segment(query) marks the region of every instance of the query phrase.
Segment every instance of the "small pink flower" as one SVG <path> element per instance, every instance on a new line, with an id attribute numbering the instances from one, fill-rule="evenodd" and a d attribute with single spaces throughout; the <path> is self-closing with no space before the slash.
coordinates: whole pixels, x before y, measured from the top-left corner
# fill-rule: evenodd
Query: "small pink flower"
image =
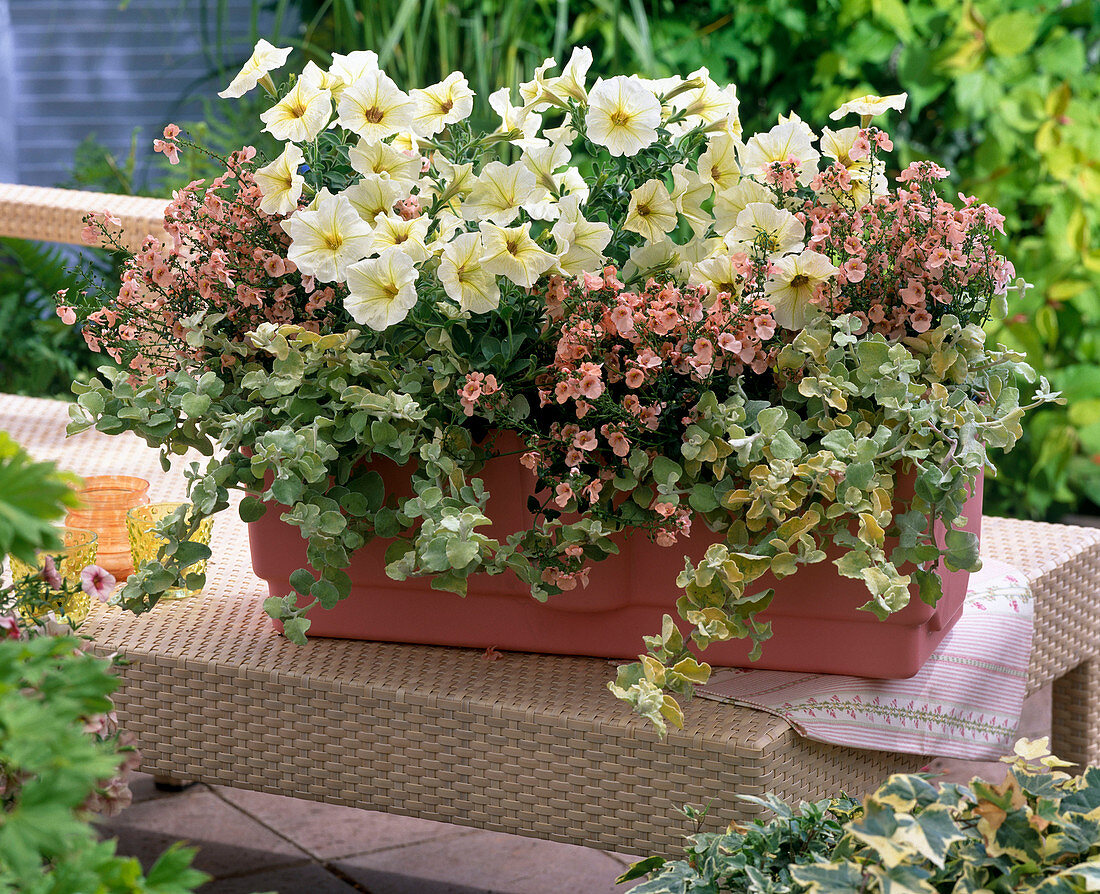
<path id="1" fill-rule="evenodd" d="M 594 430 L 586 430 L 578 433 L 573 440 L 573 444 L 578 450 L 587 451 L 595 450 L 598 445 Z"/>
<path id="2" fill-rule="evenodd" d="M 59 305 L 57 309 L 57 314 L 64 324 L 69 325 L 75 324 L 76 320 L 75 312 L 73 308 L 65 305 Z"/>
<path id="3" fill-rule="evenodd" d="M 43 560 L 42 567 L 38 575 L 51 589 L 58 590 L 62 588 L 63 583 L 53 558 L 49 556 L 45 556 Z"/>
<path id="4" fill-rule="evenodd" d="M 629 369 L 625 376 L 625 382 L 628 387 L 634 389 L 641 387 L 644 383 L 645 379 L 644 373 L 639 369 Z"/>
<path id="5" fill-rule="evenodd" d="M 81 573 L 81 585 L 84 592 L 90 596 L 94 596 L 106 604 L 116 584 L 116 579 L 112 574 L 101 567 L 93 564 L 84 568 Z"/>
<path id="6" fill-rule="evenodd" d="M 21 639 L 21 632 L 18 621 L 15 614 L 0 616 L 0 638 L 17 639 Z"/>
<path id="7" fill-rule="evenodd" d="M 560 507 L 564 508 L 574 496 L 572 488 L 568 483 L 563 482 L 557 485 L 555 489 L 555 498 L 554 502 Z"/>

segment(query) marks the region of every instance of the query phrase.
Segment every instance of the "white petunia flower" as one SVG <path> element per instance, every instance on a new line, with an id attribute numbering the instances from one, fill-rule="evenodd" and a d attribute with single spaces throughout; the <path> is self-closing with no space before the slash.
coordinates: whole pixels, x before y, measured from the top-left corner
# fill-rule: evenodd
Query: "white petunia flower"
<path id="1" fill-rule="evenodd" d="M 793 162 L 797 168 L 797 181 L 806 186 L 815 176 L 820 155 L 812 146 L 813 134 L 809 127 L 800 119 L 793 115 L 764 133 L 758 133 L 749 139 L 739 153 L 741 168 L 744 173 L 765 181 L 770 164 Z"/>
<path id="2" fill-rule="evenodd" d="M 283 66 L 292 51 L 292 48 L 277 48 L 264 39 L 259 39 L 251 56 L 227 88 L 217 94 L 223 98 L 238 98 L 251 90 L 270 72 Z"/>
<path id="3" fill-rule="evenodd" d="M 497 113 L 501 120 L 501 126 L 493 133 L 522 148 L 532 145 L 539 145 L 537 134 L 542 124 L 542 116 L 533 112 L 525 106 L 516 107 L 511 104 L 509 88 L 503 87 L 489 95 L 488 101 L 491 108 Z"/>
<path id="4" fill-rule="evenodd" d="M 676 209 L 688 222 L 697 237 L 708 229 L 713 221 L 710 215 L 701 206 L 712 194 L 713 188 L 711 184 L 703 182 L 697 173 L 689 171 L 684 164 L 677 164 L 672 167 L 673 189 L 670 195 Z"/>
<path id="5" fill-rule="evenodd" d="M 883 195 L 889 187 L 885 175 L 885 163 L 878 159 L 865 158 L 857 161 L 850 158 L 850 153 L 861 129 L 856 126 L 833 131 L 829 128 L 824 128 L 819 143 L 823 155 L 832 159 L 847 170 L 851 178 L 851 189 L 847 194 L 858 208 L 867 204 L 873 195 Z M 828 193 L 824 198 L 836 201 L 838 197 Z"/>
<path id="6" fill-rule="evenodd" d="M 292 240 L 286 256 L 295 263 L 301 272 L 324 282 L 344 281 L 348 266 L 368 256 L 372 229 L 362 220 L 344 193 L 334 196 L 326 194 L 319 197 L 315 209 L 300 210 L 280 224 Z"/>
<path id="7" fill-rule="evenodd" d="M 469 87 L 468 80 L 458 71 L 451 73 L 445 80 L 430 87 L 411 91 L 411 95 L 415 108 L 413 115 L 413 130 L 419 136 L 429 138 L 443 130 L 446 126 L 467 118 L 472 113 L 474 93 Z"/>
<path id="8" fill-rule="evenodd" d="M 571 98 L 581 103 L 585 103 L 589 99 L 585 84 L 586 77 L 593 60 L 592 51 L 586 47 L 582 48 L 578 47 L 573 49 L 569 60 L 564 68 L 561 76 L 556 79 L 553 85 L 554 93 L 559 96 Z"/>
<path id="9" fill-rule="evenodd" d="M 412 128 L 413 114 L 413 101 L 385 73 L 376 70 L 367 72 L 343 91 L 338 104 L 339 122 L 342 126 L 356 133 L 367 142 L 377 142 Z"/>
<path id="10" fill-rule="evenodd" d="M 378 214 L 373 223 L 373 232 L 370 244 L 370 253 L 382 254 L 389 248 L 397 246 L 416 263 L 426 260 L 430 254 L 426 246 L 425 241 L 430 220 L 426 215 L 407 220 L 396 214 Z"/>
<path id="11" fill-rule="evenodd" d="M 481 259 L 485 250 L 479 233 L 462 233 L 443 248 L 437 274 L 448 296 L 457 302 L 463 310 L 478 313 L 488 312 L 499 306 L 500 292 L 496 277 L 484 268 Z"/>
<path id="12" fill-rule="evenodd" d="M 575 275 L 587 271 L 592 272 L 602 269 L 605 259 L 603 252 L 613 236 L 611 229 L 606 223 L 586 220 L 580 212 L 581 199 L 574 195 L 563 198 L 559 204 L 560 216 L 551 231 L 558 248 L 558 266 L 564 273 Z"/>
<path id="13" fill-rule="evenodd" d="M 376 258 L 361 261 L 348 268 L 347 282 L 349 293 L 344 300 L 344 307 L 356 322 L 381 331 L 405 319 L 417 301 L 416 283 L 418 274 L 411 258 L 399 248 L 390 248 Z"/>
<path id="14" fill-rule="evenodd" d="M 297 143 L 313 141 L 328 124 L 332 116 L 331 92 L 314 86 L 304 78 L 299 78 L 287 95 L 276 104 L 261 114 L 260 118 L 266 125 L 264 129 L 280 141 Z"/>
<path id="15" fill-rule="evenodd" d="M 354 169 L 361 174 L 381 174 L 406 183 L 414 183 L 419 179 L 422 165 L 419 155 L 405 153 L 394 148 L 389 144 L 381 142 L 369 142 L 362 140 L 349 151 L 349 161 Z"/>
<path id="16" fill-rule="evenodd" d="M 708 142 L 706 150 L 700 155 L 698 162 L 698 172 L 702 182 L 711 184 L 717 193 L 736 185 L 741 176 L 738 160 L 740 145 L 737 139 L 724 132 L 712 137 Z"/>
<path id="17" fill-rule="evenodd" d="M 607 80 L 599 78 L 589 94 L 589 105 L 585 118 L 587 136 L 594 144 L 606 147 L 613 157 L 633 156 L 657 140 L 656 130 L 661 120 L 661 106 L 657 97 L 634 78 L 623 76 L 617 76 Z"/>
<path id="18" fill-rule="evenodd" d="M 484 243 L 485 253 L 482 258 L 483 267 L 490 273 L 504 276 L 516 284 L 530 289 L 542 274 L 554 265 L 556 256 L 542 249 L 530 236 L 530 222 L 517 227 L 503 228 L 489 222 L 481 222 L 480 228 Z"/>
<path id="19" fill-rule="evenodd" d="M 538 188 L 535 175 L 529 168 L 520 162 L 507 165 L 497 161 L 487 163 L 474 183 L 474 187 L 462 207 L 462 214 L 468 220 L 488 220 L 500 226 L 510 223 L 518 216 L 521 206 L 530 201 L 549 198 L 545 191 Z"/>
<path id="20" fill-rule="evenodd" d="M 656 241 L 675 228 L 677 221 L 677 211 L 666 187 L 660 180 L 652 179 L 631 191 L 631 197 L 626 218 L 623 224 L 623 229 L 638 233 L 648 241 Z"/>
<path id="21" fill-rule="evenodd" d="M 300 167 L 304 162 L 304 157 L 300 148 L 293 143 L 288 143 L 281 154 L 272 162 L 256 170 L 254 176 L 256 183 L 264 197 L 260 204 L 260 210 L 268 214 L 289 214 L 297 208 L 305 180 L 298 172 Z"/>
<path id="22" fill-rule="evenodd" d="M 557 66 L 556 60 L 548 56 L 535 70 L 533 80 L 519 84 L 519 91 L 526 110 L 537 111 L 553 106 L 564 107 L 565 103 L 563 98 L 554 92 L 554 85 L 558 78 L 554 77 L 548 78 L 544 75 L 546 71 Z"/>
<path id="23" fill-rule="evenodd" d="M 741 293 L 744 283 L 742 275 L 736 270 L 732 258 L 728 255 L 718 255 L 701 260 L 693 266 L 688 280 L 690 285 L 706 285 L 710 298 L 716 298 L 721 292 L 731 297 L 736 297 Z"/>
<path id="24" fill-rule="evenodd" d="M 817 287 L 833 278 L 839 271 L 826 256 L 811 250 L 807 250 L 798 255 L 790 255 L 779 259 L 772 266 L 772 272 L 765 284 L 765 296 L 775 309 L 773 315 L 779 325 L 790 330 L 800 330 L 804 328 L 808 319 L 816 310 L 810 301 Z"/>
<path id="25" fill-rule="evenodd" d="M 314 88 L 328 90 L 335 96 L 335 90 L 342 89 L 344 84 L 341 79 L 322 69 L 314 61 L 308 61 L 299 78 L 305 81 Z"/>
<path id="26" fill-rule="evenodd" d="M 628 260 L 623 269 L 623 276 L 628 281 L 653 277 L 662 277 L 681 278 L 683 273 L 687 268 L 684 257 L 684 246 L 674 242 L 665 235 L 658 240 L 649 242 L 631 249 Z"/>
<path id="27" fill-rule="evenodd" d="M 907 93 L 891 95 L 881 97 L 873 94 L 868 94 L 855 98 L 844 103 L 830 114 L 830 120 L 838 120 L 848 114 L 856 114 L 868 119 L 892 109 L 900 111 L 904 109 L 907 99 Z"/>
<path id="28" fill-rule="evenodd" d="M 357 82 L 368 73 L 379 70 L 377 53 L 371 50 L 362 50 L 344 54 L 334 53 L 332 57 L 333 61 L 328 70 L 328 74 L 332 79 L 339 81 L 339 85 L 333 87 L 333 95 L 338 99 L 343 90 Z"/>
<path id="29" fill-rule="evenodd" d="M 743 178 L 736 185 L 717 194 L 713 206 L 713 211 L 717 231 L 720 235 L 727 234 L 736 224 L 737 218 L 747 205 L 754 202 L 775 204 L 776 198 L 773 192 L 761 184 L 749 178 Z"/>
<path id="30" fill-rule="evenodd" d="M 726 236 L 726 244 L 751 254 L 754 249 L 762 250 L 768 257 L 802 251 L 806 227 L 790 212 L 769 203 L 753 203 L 747 205 L 739 214 L 734 227 Z"/>
<path id="31" fill-rule="evenodd" d="M 395 204 L 408 194 L 407 185 L 400 181 L 392 180 L 381 174 L 367 174 L 340 194 L 347 198 L 363 221 L 370 226 L 379 214 L 389 214 L 393 212 Z"/>
<path id="32" fill-rule="evenodd" d="M 686 131 L 700 125 L 711 125 L 737 115 L 738 104 L 735 92 L 731 94 L 718 86 L 710 77 L 708 69 L 704 67 L 695 71 L 689 77 L 689 81 L 699 81 L 701 86 L 677 94 L 669 101 L 676 112 L 684 117 L 678 126 L 681 131 Z"/>

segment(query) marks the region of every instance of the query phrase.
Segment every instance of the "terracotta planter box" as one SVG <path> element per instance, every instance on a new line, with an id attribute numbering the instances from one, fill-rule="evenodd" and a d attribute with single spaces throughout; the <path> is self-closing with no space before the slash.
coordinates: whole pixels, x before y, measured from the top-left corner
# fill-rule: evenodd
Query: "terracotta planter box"
<path id="1" fill-rule="evenodd" d="M 696 562 L 719 537 L 698 524 L 691 538 L 664 549 L 640 534 L 622 538 L 620 554 L 591 565 L 590 585 L 538 603 L 513 574 L 472 576 L 467 597 L 432 589 L 426 577 L 397 582 L 386 577 L 384 554 L 390 541 L 374 540 L 355 554 L 349 572 L 353 582 L 352 594 L 331 610 L 313 609 L 309 635 L 371 640 L 632 659 L 644 650 L 642 636 L 659 632 L 663 613 L 675 614 L 674 604 L 680 593 L 674 582 L 687 554 Z M 944 596 L 933 610 L 914 595 L 908 607 L 881 622 L 869 612 L 856 610 L 869 599 L 862 582 L 841 577 L 829 560 L 776 582 L 769 574 L 755 583 L 758 589 L 774 586 L 777 594 L 762 620 L 771 621 L 773 633 L 757 662 L 748 661 L 749 643 L 739 640 L 711 645 L 702 655 L 713 665 L 898 678 L 914 675 L 961 613 L 970 574 L 943 570 Z M 289 576 L 295 569 L 307 566 L 305 543 L 297 529 L 281 521 L 274 505 L 260 520 L 249 525 L 253 567 L 275 597 L 290 593 Z M 535 478 L 511 456 L 492 460 L 480 475 L 491 493 L 488 514 L 495 521 L 489 533 L 498 539 L 529 524 L 526 502 Z M 407 473 L 391 463 L 376 463 L 389 492 L 410 493 Z M 980 534 L 982 481 L 966 506 L 967 529 Z"/>

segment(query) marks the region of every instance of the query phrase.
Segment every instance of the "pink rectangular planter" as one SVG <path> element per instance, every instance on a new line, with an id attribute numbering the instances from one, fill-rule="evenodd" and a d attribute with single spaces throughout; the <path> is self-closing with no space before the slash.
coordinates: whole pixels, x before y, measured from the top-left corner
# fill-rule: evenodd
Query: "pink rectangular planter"
<path id="1" fill-rule="evenodd" d="M 684 554 L 698 562 L 710 544 L 722 539 L 699 524 L 692 538 L 663 549 L 639 534 L 622 538 L 619 554 L 591 566 L 590 586 L 537 602 L 513 574 L 471 576 L 467 597 L 432 589 L 426 577 L 397 582 L 385 576 L 384 552 L 390 541 L 374 540 L 355 554 L 349 572 L 353 582 L 351 595 L 331 610 L 311 610 L 309 635 L 371 640 L 632 659 L 645 649 L 641 637 L 659 632 L 663 613 L 675 614 L 676 576 L 684 568 Z M 764 645 L 762 658 L 750 663 L 748 643 L 739 640 L 713 644 L 701 654 L 712 665 L 898 678 L 914 675 L 960 615 L 970 574 L 943 570 L 944 596 L 933 610 L 917 598 L 915 585 L 910 605 L 883 621 L 857 608 L 869 599 L 862 582 L 841 577 L 830 560 L 802 569 L 779 582 L 767 575 L 754 584 L 759 589 L 775 586 L 773 605 L 759 617 L 772 623 L 773 635 Z M 249 525 L 254 571 L 267 582 L 272 597 L 290 593 L 289 574 L 307 565 L 305 543 L 297 529 L 279 520 L 280 510 L 272 505 L 262 519 Z M 489 534 L 499 538 L 530 523 L 525 500 L 532 491 L 533 476 L 511 456 L 492 460 L 480 475 L 491 494 L 488 515 L 495 520 Z M 390 493 L 409 493 L 408 476 L 395 465 L 376 463 Z M 981 481 L 966 507 L 967 529 L 981 534 Z"/>

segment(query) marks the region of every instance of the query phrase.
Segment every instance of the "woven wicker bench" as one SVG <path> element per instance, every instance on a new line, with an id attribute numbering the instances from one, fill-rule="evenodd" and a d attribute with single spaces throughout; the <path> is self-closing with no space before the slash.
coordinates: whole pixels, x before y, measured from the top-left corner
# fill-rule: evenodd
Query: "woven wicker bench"
<path id="1" fill-rule="evenodd" d="M 862 794 L 891 772 L 917 769 L 924 758 L 817 744 L 800 738 L 784 722 L 768 714 L 697 699 L 686 706 L 686 727 L 662 741 L 604 688 L 613 671 L 603 660 L 509 653 L 492 662 L 473 650 L 329 640 L 296 647 L 274 633 L 260 606 L 267 588 L 251 574 L 244 526 L 229 512 L 216 521 L 211 577 L 203 597 L 161 606 L 144 617 L 98 607 L 84 627 L 102 653 L 120 652 L 128 659 L 117 701 L 121 725 L 136 735 L 150 772 L 628 852 L 675 850 L 685 829 L 677 805 L 711 803 L 708 828 L 755 814 L 735 797 L 773 792 L 786 799 L 817 798 L 841 789 Z M 1027 574 L 1037 599 L 1036 636 L 1028 683 L 1029 693 L 1053 682 L 1055 751 L 1074 761 L 1100 761 L 1100 530 L 987 518 L 983 535 L 983 554 L 1011 562 Z M 183 496 L 183 479 L 161 473 L 156 454 L 132 437 L 107 438 L 91 431 L 65 440 L 66 406 L 59 402 L 4 396 L 0 398 L 0 430 L 8 430 L 39 459 L 55 459 L 81 474 L 131 473 L 150 479 L 154 500 Z M 31 192 L 12 205 L 7 187 L 0 186 L 0 233 L 44 237 L 13 222 L 11 215 L 41 214 L 49 195 Z M 50 230 L 79 237 L 80 226 Z"/>

